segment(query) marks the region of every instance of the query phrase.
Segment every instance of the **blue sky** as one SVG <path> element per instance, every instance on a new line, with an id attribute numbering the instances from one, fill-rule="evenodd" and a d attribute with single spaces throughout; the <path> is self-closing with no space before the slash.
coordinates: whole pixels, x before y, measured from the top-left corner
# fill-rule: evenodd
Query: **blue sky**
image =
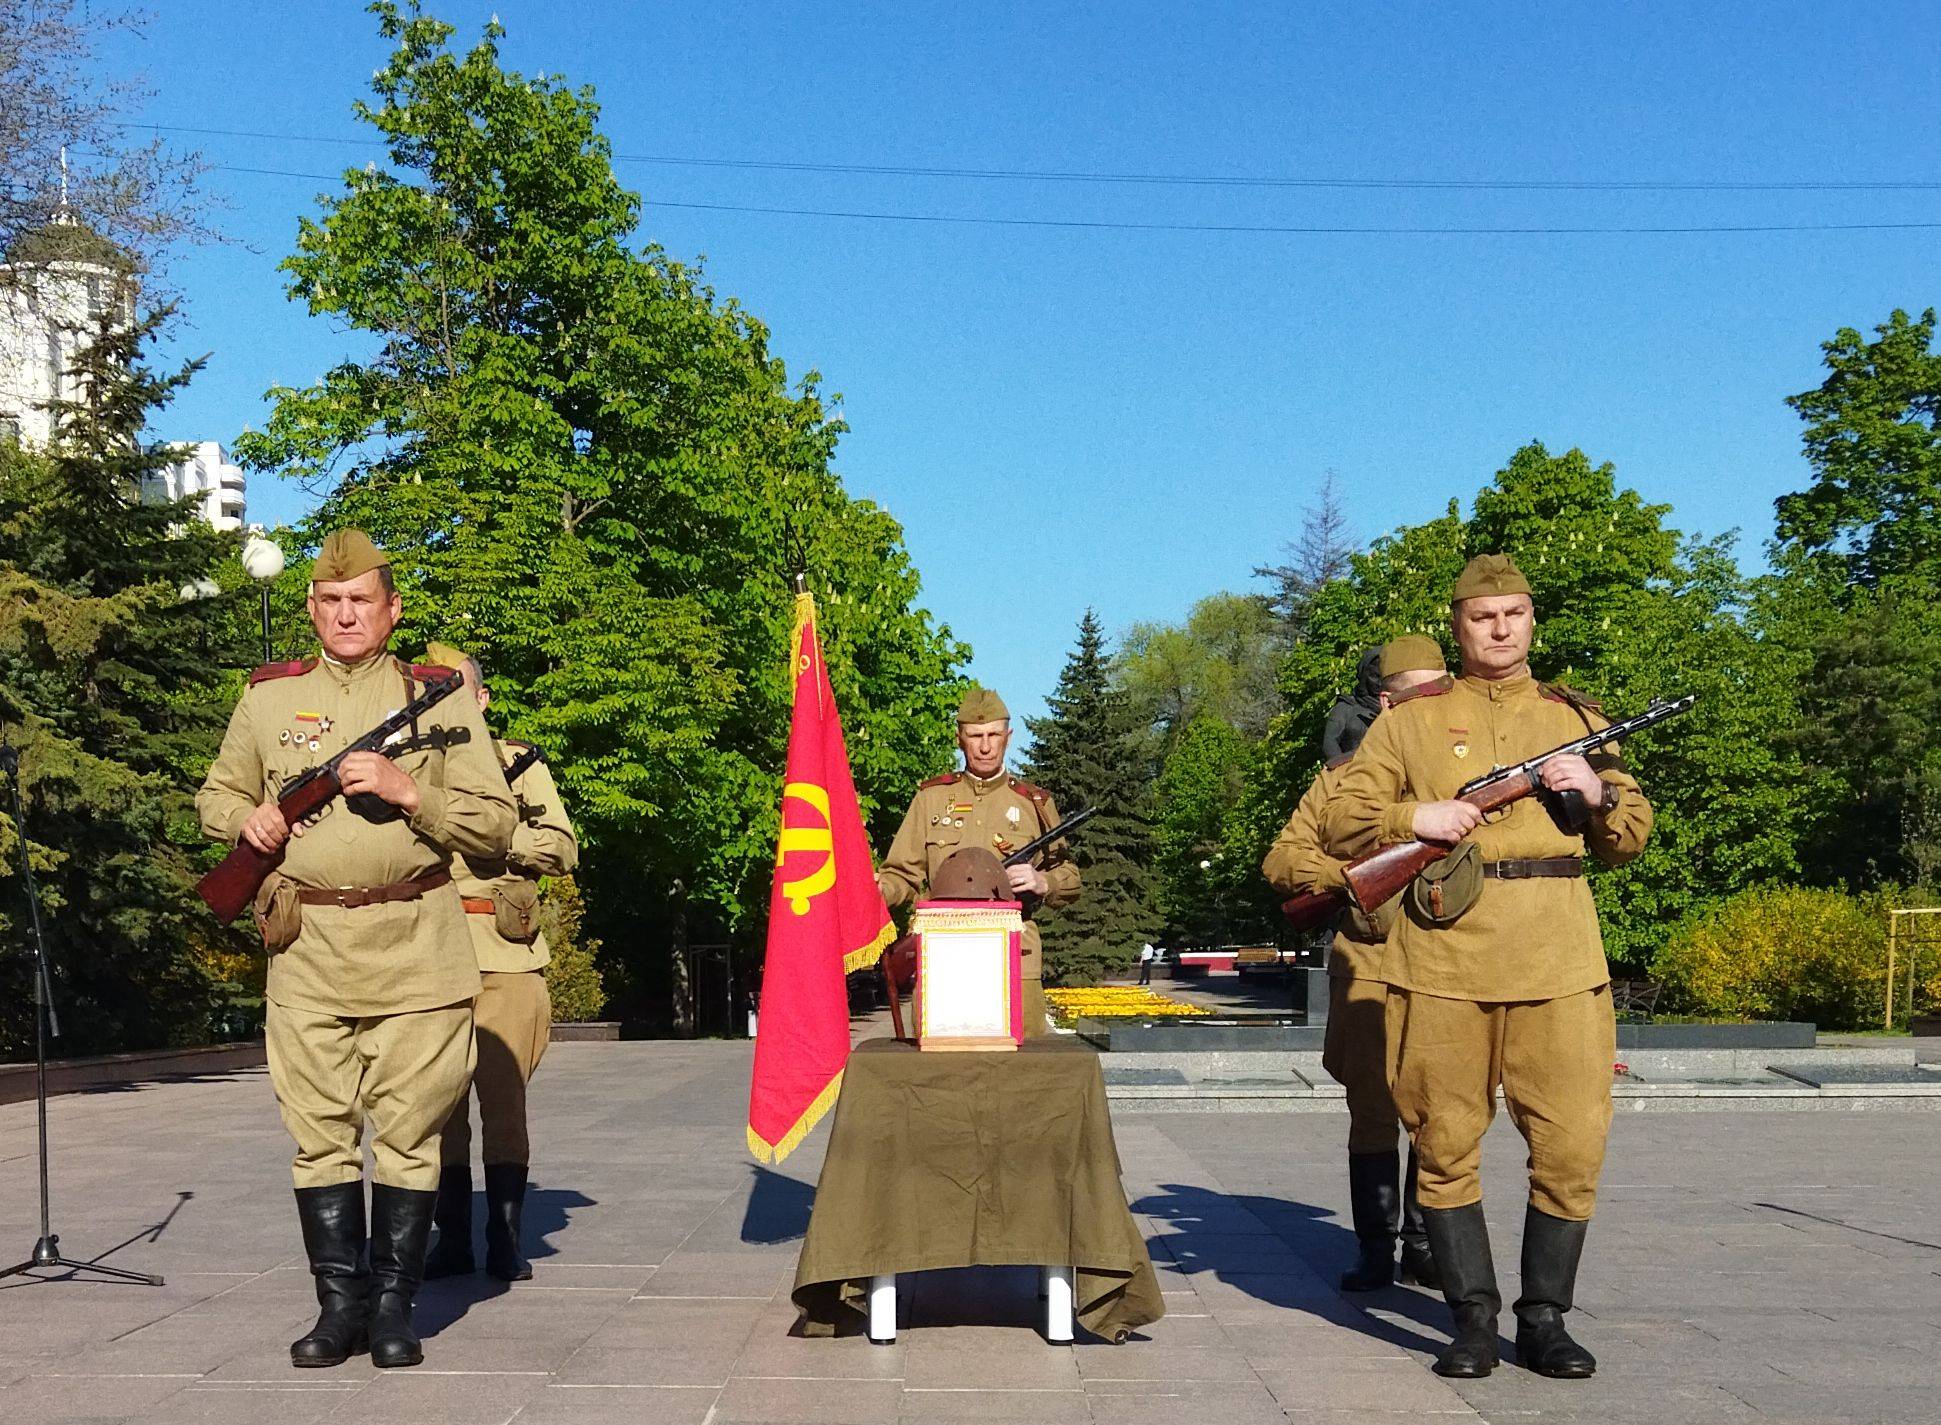
<path id="1" fill-rule="evenodd" d="M 849 487 L 902 519 L 933 612 L 976 647 L 975 673 L 1031 712 L 1051 685 L 1087 604 L 1116 632 L 1135 620 L 1178 618 L 1202 594 L 1240 587 L 1292 537 L 1324 471 L 1335 470 L 1357 539 L 1428 517 L 1475 490 L 1525 440 L 1585 448 L 1695 533 L 1740 529 L 1753 556 L 1770 531 L 1772 499 L 1808 478 L 1786 394 L 1817 384 L 1824 339 L 1941 300 L 1941 230 L 1657 235 L 1303 235 L 981 226 L 706 211 L 655 202 L 1127 223 L 1329 227 L 1595 227 L 1941 221 L 1941 191 L 1596 191 L 1115 184 L 801 172 L 623 161 L 620 176 L 649 200 L 642 230 L 765 320 L 792 372 L 818 368 L 853 428 L 838 461 Z M 1930 4 L 1360 4 L 727 6 L 498 0 L 508 64 L 594 84 L 617 153 L 666 157 L 1069 172 L 1570 183 L 1941 183 L 1934 133 L 1941 12 Z M 141 72 L 155 93 L 140 116 L 158 123 L 361 140 L 349 110 L 385 53 L 360 5 L 168 0 L 142 37 L 112 44 L 108 63 Z M 226 439 L 263 417 L 265 387 L 311 380 L 356 343 L 286 302 L 276 267 L 322 182 L 219 170 L 208 177 L 231 245 L 189 252 L 172 270 L 189 318 L 178 345 L 213 358 L 161 427 L 169 437 Z M 174 134 L 218 165 L 330 174 L 377 151 L 318 143 Z M 293 518 L 302 492 L 258 477 L 253 518 Z M 437 4 L 468 42 L 495 5 Z"/>

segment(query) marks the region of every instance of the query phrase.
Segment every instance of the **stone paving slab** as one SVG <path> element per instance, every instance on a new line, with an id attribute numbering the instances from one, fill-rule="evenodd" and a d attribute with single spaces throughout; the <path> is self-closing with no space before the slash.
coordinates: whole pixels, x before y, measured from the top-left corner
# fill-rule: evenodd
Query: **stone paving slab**
<path id="1" fill-rule="evenodd" d="M 289 1197 L 286 1146 L 262 1071 L 64 1097 L 53 1104 L 55 1223 L 69 1251 L 168 1276 L 160 1289 L 87 1282 L 0 1283 L 0 1425 L 46 1421 L 235 1422 L 481 1422 L 485 1425 L 957 1421 L 1342 1425 L 1363 1422 L 1933 1421 L 1941 1395 L 1941 1206 L 1932 1188 L 1941 1132 L 1927 1114 L 1770 1114 L 1720 1107 L 1699 1115 L 1619 1115 L 1580 1292 L 1579 1332 L 1604 1363 L 1591 1382 L 1548 1382 L 1509 1367 L 1483 1382 L 1444 1382 L 1426 1368 L 1446 1334 L 1440 1300 L 1409 1288 L 1344 1298 L 1332 1283 L 1353 1252 L 1345 1208 L 1344 1119 L 1336 1114 L 1125 1113 L 1116 1122 L 1129 1200 L 1149 1241 L 1169 1315 L 1125 1344 L 1043 1342 L 1032 1272 L 921 1273 L 906 1284 L 907 1319 L 894 1346 L 795 1337 L 787 1294 L 827 1130 L 776 1172 L 750 1163 L 743 1147 L 746 1044 L 555 1044 L 533 1089 L 537 1159 L 528 1223 L 535 1279 L 509 1287 L 483 1278 L 429 1284 L 419 1305 L 428 1363 L 418 1371 L 376 1372 L 364 1357 L 329 1372 L 291 1369 L 286 1344 L 315 1314 Z M 0 1106 L 0 1246 L 24 1256 L 35 1232 L 32 1105 Z M 1522 1142 L 1500 1121 L 1486 1144 L 1487 1205 L 1506 1297 L 1515 1296 Z"/>

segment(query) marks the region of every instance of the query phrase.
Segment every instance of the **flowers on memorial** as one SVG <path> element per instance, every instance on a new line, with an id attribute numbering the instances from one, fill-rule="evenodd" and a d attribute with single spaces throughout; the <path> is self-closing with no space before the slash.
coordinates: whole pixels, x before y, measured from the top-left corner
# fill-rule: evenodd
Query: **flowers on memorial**
<path id="1" fill-rule="evenodd" d="M 1176 1000 L 1145 987 L 1125 986 L 1047 988 L 1044 996 L 1061 1020 L 1068 1022 L 1082 1018 L 1103 1019 L 1160 1018 L 1197 1016 L 1209 1013 L 1206 1009 Z"/>

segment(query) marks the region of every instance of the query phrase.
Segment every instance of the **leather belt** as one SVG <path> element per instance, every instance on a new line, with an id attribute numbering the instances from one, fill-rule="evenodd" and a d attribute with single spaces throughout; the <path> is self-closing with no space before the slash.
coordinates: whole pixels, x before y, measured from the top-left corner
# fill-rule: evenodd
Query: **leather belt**
<path id="1" fill-rule="evenodd" d="M 1532 878 L 1580 878 L 1585 874 L 1582 860 L 1576 856 L 1539 859 L 1510 859 L 1483 863 L 1483 875 L 1487 878 L 1508 880 Z"/>
<path id="2" fill-rule="evenodd" d="M 489 897 L 485 898 L 466 897 L 462 899 L 463 909 L 470 914 L 495 915 L 497 909 L 495 901 Z"/>
<path id="3" fill-rule="evenodd" d="M 451 882 L 450 869 L 442 869 L 414 879 L 380 887 L 304 888 L 297 891 L 298 900 L 305 905 L 329 905 L 344 908 L 358 908 L 374 904 L 414 900 L 433 890 Z"/>

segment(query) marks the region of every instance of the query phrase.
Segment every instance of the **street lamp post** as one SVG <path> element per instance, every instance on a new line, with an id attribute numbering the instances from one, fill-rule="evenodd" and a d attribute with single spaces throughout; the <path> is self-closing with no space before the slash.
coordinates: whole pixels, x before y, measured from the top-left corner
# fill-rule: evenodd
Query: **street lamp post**
<path id="1" fill-rule="evenodd" d="M 241 556 L 244 571 L 259 584 L 263 662 L 272 662 L 270 589 L 274 581 L 284 570 L 285 558 L 279 544 L 259 534 L 252 534 L 245 542 Z"/>

